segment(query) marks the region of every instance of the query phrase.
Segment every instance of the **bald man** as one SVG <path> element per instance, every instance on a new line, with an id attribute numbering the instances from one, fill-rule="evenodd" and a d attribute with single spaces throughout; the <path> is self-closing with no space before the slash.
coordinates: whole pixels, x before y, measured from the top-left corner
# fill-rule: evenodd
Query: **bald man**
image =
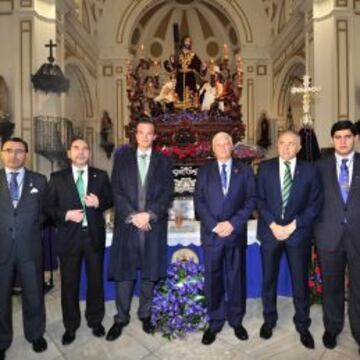
<path id="1" fill-rule="evenodd" d="M 242 323 L 246 308 L 246 287 L 245 281 L 247 233 L 247 221 L 256 205 L 255 181 L 252 169 L 247 165 L 232 157 L 233 146 L 231 137 L 227 133 L 221 132 L 215 135 L 212 141 L 212 148 L 216 159 L 199 169 L 195 188 L 194 199 L 196 211 L 201 220 L 201 239 L 204 253 L 205 275 L 205 293 L 210 319 L 209 326 L 203 336 L 202 341 L 203 345 L 209 345 L 215 341 L 217 333 L 221 331 L 226 319 L 230 326 L 234 328 L 235 336 L 241 340 L 248 340 L 248 334 Z"/>

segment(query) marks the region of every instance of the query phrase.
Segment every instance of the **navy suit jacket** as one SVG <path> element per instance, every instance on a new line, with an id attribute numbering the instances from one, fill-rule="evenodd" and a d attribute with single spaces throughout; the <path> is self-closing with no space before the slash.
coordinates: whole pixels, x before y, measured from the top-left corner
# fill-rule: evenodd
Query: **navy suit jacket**
<path id="1" fill-rule="evenodd" d="M 287 241 L 287 244 L 296 246 L 309 245 L 311 241 L 313 224 L 321 209 L 323 201 L 323 197 L 319 172 L 315 165 L 301 160 L 297 160 L 289 199 L 285 209 L 284 218 L 282 218 L 282 201 L 281 186 L 279 170 L 279 157 L 262 162 L 260 165 L 257 180 L 257 192 L 259 216 L 257 234 L 258 239 L 263 242 L 277 241 L 269 227 L 272 222 L 282 225 L 286 225 L 296 219 L 296 230 Z"/>
<path id="2" fill-rule="evenodd" d="M 247 221 L 256 205 L 256 189 L 255 180 L 252 168 L 236 159 L 233 159 L 228 193 L 224 196 L 222 189 L 218 163 L 217 161 L 212 161 L 198 170 L 194 196 L 195 209 L 201 221 L 201 240 L 204 246 L 218 246 L 224 243 L 227 246 L 237 246 L 241 245 L 246 246 L 247 242 Z M 233 234 L 226 238 L 220 238 L 212 231 L 218 222 L 229 221 L 234 228 Z"/>

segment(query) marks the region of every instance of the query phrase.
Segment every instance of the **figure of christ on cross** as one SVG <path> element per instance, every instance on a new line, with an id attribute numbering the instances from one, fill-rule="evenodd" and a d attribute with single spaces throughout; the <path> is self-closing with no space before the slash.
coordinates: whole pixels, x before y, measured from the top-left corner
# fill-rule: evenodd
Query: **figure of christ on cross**
<path id="1" fill-rule="evenodd" d="M 315 94 L 320 92 L 320 87 L 312 87 L 311 84 L 310 76 L 308 75 L 304 75 L 303 78 L 303 86 L 301 87 L 292 87 L 291 89 L 291 93 L 294 94 L 302 94 L 303 96 L 303 125 L 312 127 L 313 123 L 313 120 L 310 113 L 311 95 Z"/>

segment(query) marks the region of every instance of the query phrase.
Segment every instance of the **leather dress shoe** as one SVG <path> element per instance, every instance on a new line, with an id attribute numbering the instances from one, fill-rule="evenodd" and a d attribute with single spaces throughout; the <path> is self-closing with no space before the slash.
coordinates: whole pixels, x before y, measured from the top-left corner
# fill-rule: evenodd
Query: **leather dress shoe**
<path id="1" fill-rule="evenodd" d="M 154 333 L 155 329 L 151 322 L 151 317 L 140 320 L 142 321 L 142 328 L 145 333 L 150 334 Z"/>
<path id="2" fill-rule="evenodd" d="M 260 337 L 264 339 L 269 339 L 271 338 L 273 334 L 273 330 L 274 326 L 266 322 L 264 322 L 261 327 L 260 330 Z"/>
<path id="3" fill-rule="evenodd" d="M 103 337 L 105 334 L 105 329 L 104 327 L 101 323 L 93 327 L 92 328 L 92 334 L 96 337 Z"/>
<path id="4" fill-rule="evenodd" d="M 39 353 L 44 352 L 47 348 L 47 341 L 43 338 L 45 337 L 40 337 L 31 342 L 32 343 L 33 351 Z"/>
<path id="5" fill-rule="evenodd" d="M 300 332 L 300 340 L 303 345 L 307 348 L 310 349 L 314 349 L 315 347 L 315 345 L 313 337 L 309 331 L 310 330 L 305 330 Z"/>
<path id="6" fill-rule="evenodd" d="M 210 330 L 212 329 L 208 328 L 204 333 L 201 342 L 205 345 L 209 345 L 213 343 L 216 339 L 216 337 L 217 333 Z"/>
<path id="7" fill-rule="evenodd" d="M 236 337 L 241 340 L 248 340 L 248 334 L 246 329 L 241 325 L 235 328 L 234 327 L 234 332 Z"/>
<path id="8" fill-rule="evenodd" d="M 0 360 L 5 360 L 6 354 L 6 349 L 0 349 Z"/>
<path id="9" fill-rule="evenodd" d="M 115 322 L 109 330 L 106 336 L 106 340 L 109 341 L 113 341 L 117 339 L 122 333 L 123 328 L 129 323 L 119 323 Z"/>
<path id="10" fill-rule="evenodd" d="M 329 349 L 333 349 L 337 346 L 337 342 L 336 337 L 338 336 L 327 331 L 325 331 L 322 338 L 324 346 Z"/>
<path id="11" fill-rule="evenodd" d="M 72 343 L 75 339 L 76 335 L 76 332 L 72 330 L 66 330 L 62 337 L 62 344 L 64 345 L 68 345 Z"/>

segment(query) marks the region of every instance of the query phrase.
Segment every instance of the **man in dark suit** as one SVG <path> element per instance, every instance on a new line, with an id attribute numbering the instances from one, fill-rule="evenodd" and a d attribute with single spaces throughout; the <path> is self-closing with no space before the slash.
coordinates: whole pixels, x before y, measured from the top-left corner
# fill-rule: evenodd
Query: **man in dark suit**
<path id="1" fill-rule="evenodd" d="M 6 350 L 11 344 L 13 335 L 12 329 L 11 292 L 16 271 L 19 275 L 22 291 L 22 309 L 25 339 L 31 343 L 35 352 L 44 352 L 47 348 L 47 343 L 43 336 L 45 329 L 45 313 L 43 289 L 41 228 L 43 221 L 43 207 L 47 181 L 44 176 L 24 168 L 28 153 L 28 144 L 20 138 L 11 138 L 2 144 L 1 155 L 5 168 L 0 171 L 0 316 L 0 359 L 4 359 Z"/>
<path id="2" fill-rule="evenodd" d="M 203 345 L 209 345 L 215 341 L 217 333 L 221 331 L 226 319 L 234 330 L 236 337 L 242 340 L 248 340 L 247 330 L 242 325 L 242 321 L 245 314 L 246 304 L 246 256 L 247 234 L 247 221 L 256 205 L 255 186 L 255 179 L 251 168 L 245 164 L 231 157 L 233 146 L 231 137 L 227 133 L 221 132 L 215 135 L 212 141 L 212 146 L 216 159 L 199 169 L 196 182 L 194 197 L 195 208 L 201 222 L 201 238 L 204 254 L 205 276 L 205 295 L 210 318 L 209 326 L 203 336 L 202 341 Z"/>
<path id="3" fill-rule="evenodd" d="M 65 330 L 62 339 L 62 344 L 67 345 L 73 342 L 76 336 L 76 331 L 80 325 L 79 291 L 82 261 L 85 260 L 85 267 L 87 278 L 87 288 L 85 317 L 88 325 L 92 330 L 93 336 L 100 337 L 105 335 L 105 330 L 102 324 L 105 311 L 104 302 L 103 277 L 103 262 L 105 242 L 105 224 L 103 212 L 112 206 L 110 182 L 106 172 L 88 165 L 90 157 L 90 149 L 88 144 L 80 138 L 76 138 L 71 142 L 68 154 L 71 161 L 71 167 L 51 174 L 47 202 L 47 211 L 50 217 L 56 224 L 57 228 L 56 245 L 60 263 L 61 285 L 61 299 L 63 319 Z"/>
<path id="4" fill-rule="evenodd" d="M 129 323 L 130 318 L 129 314 L 137 270 L 141 272 L 141 286 L 138 312 L 138 316 L 142 323 L 142 327 L 145 333 L 152 333 L 154 329 L 150 320 L 151 312 L 152 294 L 155 283 L 162 277 L 166 276 L 167 260 L 167 216 L 173 192 L 173 182 L 172 167 L 170 159 L 152 150 L 152 144 L 156 137 L 154 124 L 147 120 L 139 120 L 136 129 L 136 136 L 137 148 L 129 148 L 122 151 L 115 160 L 112 176 L 112 182 L 115 210 L 115 230 L 109 268 L 109 278 L 116 280 L 116 301 L 117 313 L 114 318 L 114 323 L 107 335 L 107 340 L 112 341 L 116 339 L 121 335 L 123 327 Z"/>
<path id="5" fill-rule="evenodd" d="M 262 296 L 264 322 L 260 330 L 260 337 L 267 339 L 271 337 L 278 318 L 276 303 L 279 266 L 282 255 L 285 251 L 288 260 L 292 282 L 295 311 L 294 321 L 296 329 L 300 334 L 301 343 L 306 347 L 312 349 L 316 346 L 309 330 L 310 322 L 310 305 L 308 283 L 308 272 L 311 250 L 312 229 L 314 221 L 320 210 L 322 203 L 322 195 L 319 175 L 314 165 L 297 159 L 296 155 L 301 148 L 299 135 L 291 131 L 287 131 L 279 135 L 277 146 L 279 157 L 260 163 L 257 179 L 257 190 L 259 217 L 258 222 L 257 236 L 261 243 L 261 249 L 263 273 Z"/>
<path id="6" fill-rule="evenodd" d="M 342 330 L 344 323 L 344 299 L 345 270 L 348 265 L 349 283 L 348 308 L 351 332 L 358 345 L 360 354 L 360 211 L 360 155 L 354 151 L 356 135 L 356 129 L 351 121 L 338 121 L 332 126 L 331 135 L 335 153 L 320 160 L 318 166 L 320 171 L 325 200 L 323 209 L 315 227 L 315 238 L 318 251 L 323 282 L 323 318 L 325 329 L 323 340 L 325 347 L 332 349 L 337 345 L 337 336 Z"/>

